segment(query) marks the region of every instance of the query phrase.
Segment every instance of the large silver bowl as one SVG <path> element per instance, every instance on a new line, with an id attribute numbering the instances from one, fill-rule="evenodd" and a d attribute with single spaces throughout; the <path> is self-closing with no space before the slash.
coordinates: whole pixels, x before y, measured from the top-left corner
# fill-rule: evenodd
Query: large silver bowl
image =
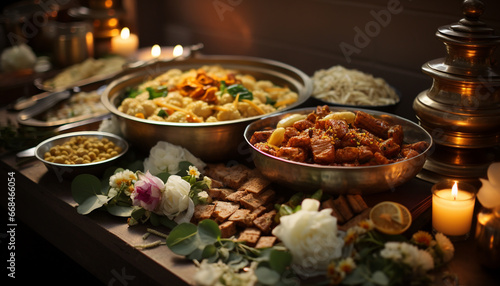
<path id="1" fill-rule="evenodd" d="M 391 124 L 397 124 L 402 125 L 404 132 L 404 142 L 413 143 L 420 141 L 425 141 L 429 143 L 429 148 L 417 156 L 409 159 L 385 165 L 351 167 L 339 166 L 328 166 L 296 162 L 276 157 L 255 148 L 249 141 L 253 133 L 269 127 L 275 128 L 280 119 L 290 114 L 309 114 L 316 108 L 305 108 L 279 113 L 265 117 L 248 125 L 244 134 L 245 139 L 252 151 L 252 158 L 256 166 L 266 177 L 275 182 L 297 191 L 303 191 L 308 192 L 320 189 L 327 193 L 336 194 L 370 194 L 390 190 L 414 178 L 421 170 L 425 162 L 428 152 L 432 145 L 432 137 L 422 128 L 413 122 L 397 116 L 377 111 L 360 109 L 330 107 L 331 111 L 348 110 L 352 111 L 361 110 L 378 118 L 385 120 Z"/>
<path id="2" fill-rule="evenodd" d="M 173 68 L 184 70 L 199 68 L 204 65 L 220 65 L 225 68 L 238 70 L 239 72 L 253 75 L 257 79 L 265 79 L 270 80 L 276 84 L 288 87 L 299 95 L 298 101 L 288 106 L 284 110 L 288 110 L 296 107 L 308 99 L 312 91 L 312 85 L 309 77 L 298 69 L 283 63 L 271 60 L 258 58 L 235 56 L 203 56 L 195 58 L 190 58 L 180 61 L 158 62 L 138 69 L 115 80 L 108 85 L 101 98 L 102 103 L 119 119 L 121 132 L 130 143 L 142 148 L 149 149 L 159 141 L 166 141 L 186 148 L 194 155 L 207 162 L 224 161 L 239 158 L 246 144 L 242 136 L 246 126 L 251 122 L 265 115 L 235 120 L 211 123 L 182 123 L 160 122 L 137 118 L 118 111 L 117 107 L 124 97 L 124 91 L 129 88 L 134 87 Z"/>

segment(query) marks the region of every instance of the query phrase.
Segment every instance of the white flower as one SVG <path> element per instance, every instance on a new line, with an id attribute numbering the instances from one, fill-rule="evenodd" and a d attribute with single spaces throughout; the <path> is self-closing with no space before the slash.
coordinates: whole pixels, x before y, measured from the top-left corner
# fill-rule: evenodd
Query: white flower
<path id="1" fill-rule="evenodd" d="M 437 244 L 442 251 L 443 253 L 443 262 L 450 262 L 454 255 L 454 246 L 451 242 L 448 237 L 441 233 L 436 233 L 435 237 Z"/>
<path id="2" fill-rule="evenodd" d="M 409 266 L 413 269 L 414 273 L 425 272 L 433 268 L 434 268 L 434 261 L 431 255 L 426 251 L 419 249 L 415 246 L 411 244 L 404 242 L 386 242 L 383 250 L 381 250 L 380 255 L 384 258 L 392 260 L 396 262 L 401 262 Z"/>
<path id="3" fill-rule="evenodd" d="M 136 181 L 137 179 L 137 175 L 133 172 L 127 169 L 127 170 L 122 171 L 115 174 L 111 176 L 109 180 L 109 184 L 111 188 L 108 193 L 108 197 L 113 197 L 117 195 L 118 191 L 121 187 L 125 187 L 125 194 L 128 195 L 133 191 L 133 185 Z"/>
<path id="4" fill-rule="evenodd" d="M 200 173 L 197 168 L 198 167 L 193 166 L 189 166 L 189 169 L 187 170 L 187 174 L 191 176 L 193 176 L 197 179 L 199 178 L 200 174 Z"/>
<path id="5" fill-rule="evenodd" d="M 175 175 L 170 175 L 165 185 L 165 191 L 163 192 L 159 207 L 157 212 L 166 216 L 170 219 L 174 219 L 177 223 L 188 222 L 191 218 L 193 214 L 194 210 L 194 204 L 189 196 L 190 188 L 190 184 L 179 176 Z"/>
<path id="6" fill-rule="evenodd" d="M 144 169 L 149 170 L 151 174 L 156 175 L 163 172 L 166 172 L 170 174 L 175 174 L 179 171 L 178 167 L 179 163 L 183 161 L 187 161 L 193 164 L 198 170 L 202 170 L 205 168 L 206 164 L 202 161 L 190 153 L 189 151 L 182 147 L 163 141 L 159 141 L 150 151 L 150 156 L 144 160 Z"/>
<path id="7" fill-rule="evenodd" d="M 477 194 L 477 198 L 484 207 L 489 208 L 495 208 L 500 206 L 500 162 L 498 163 L 493 163 L 488 167 L 487 174 L 488 180 L 480 178 L 482 185 Z"/>
<path id="8" fill-rule="evenodd" d="M 290 251 L 293 257 L 292 266 L 297 273 L 305 277 L 313 276 L 325 272 L 329 264 L 332 260 L 340 257 L 343 245 L 343 239 L 338 236 L 337 231 L 337 219 L 331 215 L 331 211 L 327 209 L 319 211 L 319 201 L 312 199 L 304 199 L 301 210 L 293 214 L 281 217 L 279 225 L 274 229 L 272 233 L 281 240 Z"/>
<path id="9" fill-rule="evenodd" d="M 245 272 L 237 272 L 230 267 L 226 264 L 220 261 L 213 263 L 208 263 L 207 260 L 203 260 L 199 265 L 198 271 L 194 274 L 195 285 L 206 286 L 238 285 L 242 285 L 249 286 L 255 285 L 258 281 L 254 271 L 256 267 L 256 263 L 252 263 L 251 267 L 247 268 Z"/>

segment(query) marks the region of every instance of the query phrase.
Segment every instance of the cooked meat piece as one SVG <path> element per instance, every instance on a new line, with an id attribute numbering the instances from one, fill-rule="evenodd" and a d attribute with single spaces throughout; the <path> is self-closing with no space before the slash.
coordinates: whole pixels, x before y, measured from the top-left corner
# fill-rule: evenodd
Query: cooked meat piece
<path id="1" fill-rule="evenodd" d="M 394 142 L 399 145 L 401 146 L 403 143 L 404 138 L 404 134 L 403 129 L 401 125 L 394 125 L 390 127 L 388 131 L 388 138 L 393 138 Z"/>
<path id="2" fill-rule="evenodd" d="M 277 239 L 275 236 L 261 236 L 258 241 L 255 247 L 256 248 L 258 249 L 267 248 L 273 247 Z"/>
<path id="3" fill-rule="evenodd" d="M 209 178 L 211 179 L 211 187 L 214 188 L 222 188 L 224 186 L 222 182 L 219 180 L 213 178 Z"/>
<path id="4" fill-rule="evenodd" d="M 254 210 L 260 206 L 264 205 L 263 204 L 261 200 L 259 200 L 257 196 L 251 193 L 248 193 L 247 195 L 240 199 L 240 203 L 246 208 L 252 210 Z"/>
<path id="5" fill-rule="evenodd" d="M 293 127 L 286 127 L 285 130 L 284 141 L 286 141 L 286 142 L 291 138 L 295 136 L 298 136 L 301 132 L 295 128 Z"/>
<path id="6" fill-rule="evenodd" d="M 257 228 L 247 228 L 239 234 L 241 235 L 239 236 L 238 241 L 242 241 L 246 242 L 246 244 L 253 247 L 254 246 L 255 246 L 260 237 L 261 233 Z"/>
<path id="7" fill-rule="evenodd" d="M 235 192 L 234 190 L 226 188 L 211 188 L 207 190 L 209 195 L 213 200 L 226 200 L 226 197 L 231 194 Z"/>
<path id="8" fill-rule="evenodd" d="M 232 221 L 227 221 L 219 225 L 219 228 L 221 232 L 221 237 L 224 238 L 228 238 L 235 235 L 236 233 L 236 223 Z"/>
<path id="9" fill-rule="evenodd" d="M 369 218 L 369 215 L 371 208 L 368 208 L 364 210 L 363 211 L 352 218 L 344 224 L 340 226 L 339 227 L 338 229 L 343 231 L 347 231 L 348 229 L 360 224 L 358 223 Z"/>
<path id="10" fill-rule="evenodd" d="M 346 199 L 347 199 L 349 205 L 355 214 L 360 213 L 366 209 L 368 208 L 368 207 L 361 195 L 346 195 Z"/>
<path id="11" fill-rule="evenodd" d="M 379 165 L 388 164 L 389 162 L 389 160 L 379 152 L 375 152 L 373 157 L 371 161 L 370 159 L 369 165 Z"/>
<path id="12" fill-rule="evenodd" d="M 209 204 L 211 205 L 207 205 L 199 204 L 195 206 L 195 208 L 193 216 L 196 221 L 202 221 L 202 220 L 211 218 L 213 213 L 215 209 L 215 205 Z"/>
<path id="13" fill-rule="evenodd" d="M 346 147 L 344 148 L 335 150 L 335 162 L 338 163 L 351 163 L 356 162 L 359 156 L 359 149 L 356 147 Z"/>
<path id="14" fill-rule="evenodd" d="M 330 110 L 328 106 L 326 105 L 322 105 L 324 106 L 317 106 L 316 109 L 316 113 L 320 119 L 324 117 L 330 113 Z"/>
<path id="15" fill-rule="evenodd" d="M 311 150 L 313 157 L 313 162 L 320 164 L 330 164 L 334 162 L 335 156 L 335 148 L 331 142 L 330 137 L 326 136 L 315 136 L 311 138 Z"/>
<path id="16" fill-rule="evenodd" d="M 253 224 L 258 228 L 260 229 L 262 233 L 269 233 L 271 232 L 271 228 L 274 222 L 274 218 L 277 212 L 276 210 L 272 210 L 272 211 L 266 213 L 260 216 L 253 220 Z"/>
<path id="17" fill-rule="evenodd" d="M 288 141 L 286 146 L 289 147 L 299 147 L 304 149 L 305 150 L 309 149 L 311 143 L 311 139 L 309 135 L 309 132 L 305 131 L 303 132 L 302 132 L 297 136 L 291 137 Z"/>
<path id="18" fill-rule="evenodd" d="M 306 118 L 307 120 L 312 122 L 315 123 L 317 121 L 318 115 L 314 113 L 309 113 Z"/>
<path id="19" fill-rule="evenodd" d="M 362 111 L 357 111 L 354 123 L 358 128 L 363 128 L 377 136 L 384 139 L 388 139 L 388 132 L 391 126 L 387 122 L 383 120 L 377 119 L 371 115 L 366 113 Z"/>
<path id="20" fill-rule="evenodd" d="M 253 214 L 249 209 L 237 209 L 228 219 L 228 221 L 233 221 L 238 225 L 244 227 L 249 227 L 253 225 L 253 220 L 258 217 L 257 216 L 254 212 Z"/>
<path id="21" fill-rule="evenodd" d="M 381 143 L 379 146 L 382 153 L 386 158 L 393 158 L 397 156 L 400 152 L 401 148 L 397 143 L 395 143 L 393 138 L 389 138 Z"/>
<path id="22" fill-rule="evenodd" d="M 221 180 L 224 184 L 230 188 L 234 189 L 238 189 L 248 178 L 250 170 L 249 168 L 243 165 L 239 164 L 229 168 L 229 174 L 227 175 L 223 178 L 221 178 Z"/>
<path id="23" fill-rule="evenodd" d="M 370 149 L 369 147 L 365 146 L 360 146 L 358 147 L 359 153 L 358 158 L 358 162 L 363 163 L 369 161 L 373 158 L 374 154 Z"/>
<path id="24" fill-rule="evenodd" d="M 262 205 L 265 205 L 275 198 L 275 191 L 271 189 L 268 189 L 263 192 L 259 194 L 257 198 L 262 202 Z"/>
<path id="25" fill-rule="evenodd" d="M 239 191 L 243 191 L 253 193 L 261 193 L 265 188 L 271 184 L 271 183 L 272 182 L 265 178 L 262 175 L 254 177 L 251 178 L 242 185 L 238 190 Z"/>
<path id="26" fill-rule="evenodd" d="M 306 119 L 302 119 L 304 120 L 300 120 L 293 123 L 293 127 L 297 129 L 299 131 L 303 131 L 310 128 L 314 127 L 315 124 L 312 122 Z"/>
<path id="27" fill-rule="evenodd" d="M 254 145 L 257 149 L 269 154 L 273 156 L 278 156 L 277 153 L 276 149 L 275 149 L 271 146 L 265 142 L 255 143 Z"/>
<path id="28" fill-rule="evenodd" d="M 252 145 L 254 145 L 259 142 L 267 142 L 273 131 L 274 130 L 265 130 L 263 131 L 258 131 L 254 132 L 254 133 L 249 140 Z"/>
<path id="29" fill-rule="evenodd" d="M 206 168 L 205 169 L 205 175 L 216 180 L 221 181 L 222 179 L 223 178 L 229 174 L 229 170 L 228 169 L 224 164 L 220 163 L 218 164 L 208 164 Z"/>
<path id="30" fill-rule="evenodd" d="M 327 134 L 333 138 L 335 138 L 342 139 L 347 133 L 349 129 L 349 125 L 345 122 L 347 121 L 341 120 L 330 119 L 325 121 L 325 129 Z"/>
<path id="31" fill-rule="evenodd" d="M 403 148 L 401 152 L 404 157 L 404 159 L 408 159 L 416 156 L 420 154 L 416 151 L 412 149 L 408 148 L 404 149 Z"/>
<path id="32" fill-rule="evenodd" d="M 301 162 L 305 162 L 307 158 L 307 154 L 304 149 L 297 147 L 280 147 L 276 153 L 276 156 L 282 158 L 294 161 Z"/>
<path id="33" fill-rule="evenodd" d="M 267 209 L 265 206 L 260 206 L 258 207 L 253 210 L 252 209 L 252 213 L 256 215 L 257 216 L 259 216 L 268 210 Z"/>
<path id="34" fill-rule="evenodd" d="M 420 153 L 421 153 L 426 150 L 429 146 L 429 143 L 428 143 L 424 141 L 420 141 L 415 143 L 402 145 L 404 149 L 409 148 L 414 150 Z"/>
<path id="35" fill-rule="evenodd" d="M 239 202 L 239 200 L 247 194 L 247 192 L 243 190 L 244 191 L 237 191 L 232 193 L 227 196 L 226 196 L 225 200 L 235 202 Z"/>
<path id="36" fill-rule="evenodd" d="M 336 209 L 335 204 L 333 198 L 331 198 L 327 200 L 323 202 L 322 201 L 321 208 L 324 209 L 331 209 L 331 215 L 337 218 L 338 225 L 339 224 L 343 224 L 347 221 L 346 220 L 338 210 Z"/>
<path id="37" fill-rule="evenodd" d="M 340 195 L 338 198 L 333 200 L 333 203 L 335 208 L 342 216 L 346 221 L 350 220 L 354 215 L 349 205 L 345 196 L 344 195 Z"/>
<path id="38" fill-rule="evenodd" d="M 214 217 L 217 222 L 222 222 L 224 221 L 231 216 L 234 212 L 240 208 L 240 205 L 232 202 L 217 201 L 213 204 L 215 204 L 215 208 L 213 214 Z"/>

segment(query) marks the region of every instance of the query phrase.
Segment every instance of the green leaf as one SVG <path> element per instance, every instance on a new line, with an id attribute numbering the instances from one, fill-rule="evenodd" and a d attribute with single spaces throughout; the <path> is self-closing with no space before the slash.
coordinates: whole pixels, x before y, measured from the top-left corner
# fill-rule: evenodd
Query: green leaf
<path id="1" fill-rule="evenodd" d="M 174 221 L 165 216 L 160 216 L 159 220 L 160 224 L 170 229 L 172 229 L 177 226 L 177 223 Z"/>
<path id="2" fill-rule="evenodd" d="M 235 98 L 237 97 L 235 96 L 239 96 L 239 101 L 241 101 L 243 99 L 253 100 L 253 96 L 252 92 L 251 92 L 242 85 L 240 84 L 234 84 L 227 87 L 227 92 Z"/>
<path id="3" fill-rule="evenodd" d="M 150 214 L 150 220 L 149 218 L 150 223 L 154 226 L 159 226 L 160 224 L 160 218 L 157 214 L 153 213 Z"/>
<path id="4" fill-rule="evenodd" d="M 132 211 L 130 216 L 136 220 L 137 221 L 141 221 L 144 216 L 146 212 L 146 210 L 145 209 L 141 207 L 142 208 L 134 208 Z"/>
<path id="5" fill-rule="evenodd" d="M 208 219 L 206 219 L 198 223 L 198 234 L 201 242 L 205 244 L 205 245 L 212 244 L 216 242 L 217 242 L 221 235 L 221 233 L 217 223 L 215 221 Z"/>
<path id="6" fill-rule="evenodd" d="M 156 176 L 162 180 L 163 182 L 167 182 L 167 181 L 170 176 L 170 174 L 166 172 L 162 172 L 156 175 Z"/>
<path id="7" fill-rule="evenodd" d="M 175 227 L 170 233 L 166 241 L 169 248 L 176 254 L 181 255 L 187 256 L 194 251 L 200 246 L 199 236 L 197 234 L 198 227 L 191 223 L 182 223 Z"/>
<path id="8" fill-rule="evenodd" d="M 96 209 L 97 209 L 101 207 L 109 200 L 111 199 L 106 196 L 102 195 L 97 195 L 89 197 L 86 200 L 77 207 L 77 212 L 80 214 L 85 215 Z"/>
<path id="9" fill-rule="evenodd" d="M 189 166 L 193 166 L 193 164 L 187 161 L 181 161 L 180 163 L 179 161 L 178 168 L 179 170 L 176 175 L 178 175 L 182 177 L 187 175 L 189 170 Z"/>
<path id="10" fill-rule="evenodd" d="M 271 269 L 276 271 L 281 274 L 282 273 L 286 270 L 287 266 L 289 266 L 292 260 L 292 257 L 290 253 L 286 251 L 281 251 L 273 249 L 272 249 L 270 253 L 269 262 Z"/>
<path id="11" fill-rule="evenodd" d="M 358 285 L 364 283 L 366 280 L 367 282 L 366 277 L 369 277 L 370 274 L 369 271 L 365 265 L 361 265 L 357 267 L 356 267 L 351 273 L 346 276 L 342 282 L 343 284 L 348 285 Z"/>
<path id="12" fill-rule="evenodd" d="M 259 282 L 265 285 L 275 285 L 280 279 L 280 274 L 277 272 L 269 268 L 265 267 L 258 267 L 255 271 L 255 275 L 256 275 Z"/>
<path id="13" fill-rule="evenodd" d="M 156 98 L 165 97 L 168 95 L 168 90 L 166 86 L 159 86 L 155 88 L 151 87 L 147 87 L 146 90 L 148 91 L 149 95 L 149 99 L 151 100 Z"/>
<path id="14" fill-rule="evenodd" d="M 80 174 L 73 179 L 71 186 L 71 190 L 73 198 L 78 204 L 82 204 L 87 198 L 97 195 L 101 195 L 101 181 L 96 176 L 88 174 Z"/>
<path id="15" fill-rule="evenodd" d="M 378 271 L 374 272 L 371 278 L 373 280 L 371 281 L 375 283 L 378 285 L 389 285 L 389 278 L 381 271 Z"/>
<path id="16" fill-rule="evenodd" d="M 106 208 L 109 213 L 115 216 L 124 217 L 130 217 L 134 209 L 132 206 L 127 206 L 111 205 L 107 205 Z"/>
<path id="17" fill-rule="evenodd" d="M 207 259 L 217 255 L 217 248 L 215 245 L 211 244 L 205 246 L 202 253 L 202 257 L 203 259 Z"/>

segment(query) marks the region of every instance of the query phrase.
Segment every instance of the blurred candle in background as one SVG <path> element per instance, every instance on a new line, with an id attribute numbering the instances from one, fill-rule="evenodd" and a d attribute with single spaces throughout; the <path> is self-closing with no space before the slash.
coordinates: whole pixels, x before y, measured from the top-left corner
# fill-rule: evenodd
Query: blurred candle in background
<path id="1" fill-rule="evenodd" d="M 136 52 L 138 48 L 139 42 L 137 35 L 130 33 L 130 30 L 126 27 L 121 30 L 120 35 L 116 36 L 111 39 L 111 49 L 112 53 L 126 57 L 130 57 Z"/>

